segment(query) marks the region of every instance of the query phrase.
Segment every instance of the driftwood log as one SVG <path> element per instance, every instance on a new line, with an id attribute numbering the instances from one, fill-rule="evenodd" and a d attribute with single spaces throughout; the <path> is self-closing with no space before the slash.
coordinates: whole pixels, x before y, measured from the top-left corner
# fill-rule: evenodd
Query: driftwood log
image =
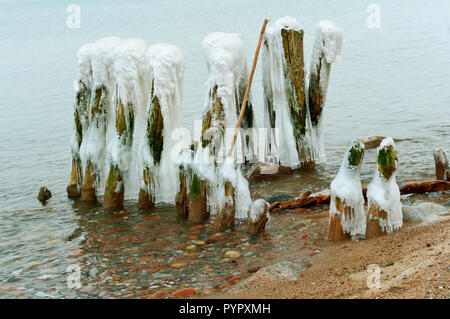
<path id="1" fill-rule="evenodd" d="M 309 192 L 306 192 L 296 199 L 272 203 L 269 208 L 269 212 L 273 213 L 279 211 L 305 207 L 318 206 L 330 203 L 330 193 L 328 189 L 317 193 L 313 193 L 307 196 L 305 195 Z M 450 181 L 436 180 L 430 181 L 418 181 L 409 182 L 399 185 L 401 195 L 406 194 L 418 193 L 435 192 L 450 190 Z M 363 194 L 365 195 L 367 189 L 363 186 Z"/>

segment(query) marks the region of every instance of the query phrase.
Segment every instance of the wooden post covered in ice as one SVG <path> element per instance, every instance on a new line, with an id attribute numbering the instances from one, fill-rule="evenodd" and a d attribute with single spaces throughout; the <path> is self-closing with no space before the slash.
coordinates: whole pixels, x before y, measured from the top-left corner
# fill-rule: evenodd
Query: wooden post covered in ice
<path id="1" fill-rule="evenodd" d="M 373 179 L 369 184 L 367 188 L 367 195 L 369 211 L 368 212 L 366 238 L 371 238 L 376 237 L 384 233 L 390 233 L 401 227 L 403 222 L 399 188 L 396 182 L 396 172 L 398 164 L 394 141 L 390 137 L 386 137 L 381 143 L 377 150 L 377 164 Z"/>
<path id="2" fill-rule="evenodd" d="M 111 92 L 114 90 L 112 77 L 110 70 L 112 62 L 110 54 L 123 40 L 116 37 L 107 37 L 99 40 L 93 44 L 91 48 L 92 91 L 87 115 L 89 119 L 89 124 L 81 150 L 81 156 L 83 161 L 86 165 L 81 194 L 81 200 L 91 202 L 97 201 L 96 188 L 98 183 L 102 177 L 104 168 L 106 147 L 107 116 L 111 109 Z"/>
<path id="3" fill-rule="evenodd" d="M 251 234 L 259 233 L 263 231 L 266 225 L 266 224 L 270 217 L 269 210 L 269 203 L 262 199 L 255 199 L 250 206 L 247 217 L 247 224 L 246 231 Z"/>
<path id="4" fill-rule="evenodd" d="M 131 102 L 124 105 L 120 97 L 117 97 L 116 102 L 116 111 L 115 126 L 118 137 L 118 142 L 121 145 L 116 149 L 120 152 L 125 151 L 131 147 L 132 141 L 134 118 L 133 106 Z M 116 161 L 112 160 L 105 187 L 103 207 L 108 208 L 117 208 L 119 209 L 123 207 L 123 203 L 125 187 L 124 186 L 122 166 L 119 160 Z M 117 156 L 121 156 L 119 153 Z"/>
<path id="5" fill-rule="evenodd" d="M 356 141 L 351 143 L 345 155 L 338 173 L 331 185 L 330 212 L 330 218 L 327 239 L 331 241 L 338 241 L 347 239 L 351 236 L 365 234 L 366 222 L 366 217 L 364 211 L 364 200 L 360 178 L 360 171 L 365 149 L 363 143 L 359 141 Z"/>
<path id="6" fill-rule="evenodd" d="M 155 197 L 155 182 L 151 169 L 153 166 L 158 167 L 160 163 L 163 147 L 163 139 L 164 123 L 161 111 L 161 107 L 158 96 L 154 94 L 154 81 L 152 81 L 152 87 L 150 108 L 147 115 L 147 127 L 145 143 L 146 143 L 152 159 L 152 164 L 144 163 L 142 182 L 139 194 L 138 203 L 138 209 L 148 209 L 154 207 Z"/>
<path id="7" fill-rule="evenodd" d="M 83 139 L 83 134 L 86 129 L 87 123 L 88 121 L 86 115 L 88 109 L 91 96 L 91 88 L 92 76 L 90 56 L 90 51 L 93 45 L 89 43 L 80 48 L 77 55 L 78 57 L 78 80 L 76 84 L 76 100 L 74 110 L 74 117 L 75 127 L 72 139 L 72 145 L 71 149 L 72 155 L 72 165 L 69 183 L 67 187 L 68 198 L 77 198 L 81 196 L 82 178 L 82 164 L 80 156 L 80 149 Z"/>
<path id="8" fill-rule="evenodd" d="M 436 180 L 450 180 L 450 174 L 448 158 L 447 154 L 444 149 L 443 147 L 437 147 L 433 152 L 435 163 Z"/>
<path id="9" fill-rule="evenodd" d="M 182 167 L 177 164 L 171 153 L 173 148 L 172 135 L 175 130 L 183 128 L 181 114 L 182 85 L 184 73 L 184 56 L 178 47 L 164 43 L 159 43 L 149 47 L 146 53 L 146 59 L 151 85 L 148 107 L 145 114 L 145 127 L 146 127 L 142 157 L 143 169 L 138 205 L 139 209 L 151 209 L 157 201 L 172 203 L 177 201 L 177 190 L 179 186 L 181 190 L 187 186 L 179 182 L 183 182 Z"/>
<path id="10" fill-rule="evenodd" d="M 324 161 L 325 157 L 325 153 L 323 147 L 323 139 L 320 125 L 321 123 L 323 109 L 325 105 L 326 98 L 331 68 L 331 64 L 334 62 L 341 51 L 343 40 L 343 30 L 335 26 L 333 22 L 321 20 L 316 28 L 316 38 L 314 43 L 310 67 L 310 73 L 308 93 L 308 97 L 309 113 L 311 121 L 310 143 L 312 156 L 315 161 Z"/>
<path id="11" fill-rule="evenodd" d="M 105 87 L 99 87 L 92 91 L 94 91 L 93 101 L 92 101 L 89 114 L 90 118 L 90 125 L 88 130 L 88 134 L 100 135 L 104 135 L 106 131 L 106 106 L 107 100 Z M 99 170 L 95 159 L 91 157 L 95 151 L 96 153 L 104 151 L 104 148 L 101 148 L 100 145 L 92 145 L 86 162 L 86 166 L 81 193 L 81 200 L 89 202 L 95 202 L 97 199 L 95 186 L 97 179 L 97 173 Z"/>
<path id="12" fill-rule="evenodd" d="M 304 144 L 304 140 L 306 125 L 306 109 L 305 86 L 304 54 L 303 51 L 303 41 L 304 31 L 300 29 L 281 28 L 281 33 L 285 62 L 285 75 L 288 85 L 286 85 L 286 93 L 294 136 L 296 140 L 296 146 L 302 166 L 307 167 L 314 166 L 310 159 Z"/>
<path id="13" fill-rule="evenodd" d="M 235 188 L 229 180 L 224 180 L 223 185 L 224 183 L 224 194 L 225 196 L 223 206 L 219 208 L 216 215 L 215 223 L 215 229 L 218 231 L 223 231 L 227 229 L 230 229 L 234 227 L 236 208 L 236 201 Z"/>
<path id="14" fill-rule="evenodd" d="M 279 145 L 275 145 L 275 141 L 270 140 L 271 149 L 278 148 L 280 164 L 294 168 L 300 166 L 310 166 L 310 158 L 305 144 L 306 116 L 305 75 L 303 45 L 303 38 L 304 32 L 295 18 L 285 17 L 279 19 L 268 28 L 264 38 L 263 59 L 263 82 L 265 106 L 266 127 L 277 128 L 285 132 L 280 134 Z"/>

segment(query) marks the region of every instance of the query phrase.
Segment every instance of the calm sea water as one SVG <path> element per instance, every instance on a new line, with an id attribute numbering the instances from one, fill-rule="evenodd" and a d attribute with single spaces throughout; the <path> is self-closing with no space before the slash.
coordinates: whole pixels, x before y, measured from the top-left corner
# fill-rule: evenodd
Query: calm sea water
<path id="1" fill-rule="evenodd" d="M 300 175 L 267 185 L 261 192 L 285 192 L 296 194 L 306 187 L 320 189 L 326 186 L 335 174 L 347 145 L 352 139 L 367 135 L 381 135 L 407 139 L 397 144 L 400 161 L 399 180 L 432 178 L 434 167 L 432 149 L 441 145 L 450 151 L 450 4 L 447 0 L 425 1 L 376 1 L 380 8 L 381 28 L 367 28 L 368 6 L 375 1 L 300 1 L 296 0 L 268 1 L 198 1 L 120 1 L 0 0 L 0 7 L 0 219 L 0 287 L 9 285 L 38 292 L 47 293 L 56 286 L 63 286 L 65 269 L 75 259 L 69 253 L 83 245 L 83 234 L 70 241 L 68 237 L 88 223 L 92 233 L 109 225 L 103 218 L 86 218 L 86 209 L 66 198 L 65 188 L 69 179 L 70 161 L 69 143 L 73 127 L 72 108 L 74 101 L 72 86 L 76 73 L 76 53 L 81 44 L 111 35 L 127 38 L 142 38 L 151 44 L 165 42 L 179 46 L 186 57 L 183 108 L 184 125 L 192 130 L 194 120 L 200 120 L 207 72 L 201 42 L 208 33 L 218 31 L 241 33 L 247 45 L 248 61 L 252 58 L 263 19 L 267 17 L 273 20 L 286 15 L 294 16 L 304 26 L 306 66 L 308 64 L 314 38 L 314 26 L 322 19 L 328 19 L 345 29 L 345 42 L 341 60 L 333 66 L 325 113 L 324 129 L 328 162 L 312 174 Z M 261 71 L 258 66 L 252 88 L 257 125 L 263 126 Z M 66 26 L 67 6 L 75 1 L 81 7 L 81 29 L 71 29 Z M 35 199 L 41 185 L 46 185 L 54 193 L 51 201 L 44 207 Z M 369 151 L 362 176 L 365 181 L 370 179 L 374 161 L 374 151 Z M 172 208 L 161 208 L 170 212 Z"/>

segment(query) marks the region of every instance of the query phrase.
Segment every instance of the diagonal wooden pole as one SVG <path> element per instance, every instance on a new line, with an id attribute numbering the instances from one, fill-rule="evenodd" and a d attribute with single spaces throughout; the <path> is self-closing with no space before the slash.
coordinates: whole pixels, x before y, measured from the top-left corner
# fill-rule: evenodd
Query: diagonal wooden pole
<path id="1" fill-rule="evenodd" d="M 238 120 L 235 130 L 234 134 L 229 151 L 228 152 L 228 157 L 232 156 L 234 146 L 236 141 L 237 135 L 239 131 L 244 114 L 253 77 L 256 66 L 259 53 L 263 37 L 266 27 L 266 26 L 270 20 L 269 19 L 265 19 L 262 27 L 260 35 L 259 40 L 254 57 L 252 68 L 249 77 L 247 86 L 244 97 L 242 103 Z"/>

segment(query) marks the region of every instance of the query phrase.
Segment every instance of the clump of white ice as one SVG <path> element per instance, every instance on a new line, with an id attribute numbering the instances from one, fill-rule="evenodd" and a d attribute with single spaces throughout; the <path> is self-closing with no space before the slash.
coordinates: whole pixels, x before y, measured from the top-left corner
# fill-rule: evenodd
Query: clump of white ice
<path id="1" fill-rule="evenodd" d="M 259 198 L 252 202 L 249 209 L 248 214 L 249 221 L 252 223 L 256 223 L 261 220 L 261 218 L 265 215 L 270 221 L 269 206 L 270 206 L 268 202 L 263 199 Z"/>
<path id="2" fill-rule="evenodd" d="M 395 153 L 395 144 L 392 138 L 386 137 L 381 143 L 377 150 L 377 164 L 373 178 L 367 188 L 367 194 L 369 209 L 373 205 L 387 213 L 386 219 L 382 218 L 379 218 L 379 224 L 382 230 L 383 231 L 389 233 L 401 227 L 403 223 L 402 220 L 402 205 L 400 199 L 400 193 L 399 188 L 396 182 L 396 170 L 398 166 L 398 162 Z M 385 162 L 386 155 L 382 155 L 383 158 L 380 157 L 380 152 L 388 153 L 388 156 L 394 160 L 394 169 L 390 177 L 387 180 L 380 170 L 381 161 Z M 390 155 L 392 151 L 394 158 Z"/>

